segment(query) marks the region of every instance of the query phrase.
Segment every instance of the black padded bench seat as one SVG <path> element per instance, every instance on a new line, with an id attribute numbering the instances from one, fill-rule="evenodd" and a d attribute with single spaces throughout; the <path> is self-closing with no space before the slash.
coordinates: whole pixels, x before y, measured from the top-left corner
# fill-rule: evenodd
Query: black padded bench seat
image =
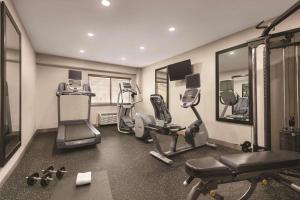
<path id="1" fill-rule="evenodd" d="M 266 170 L 283 170 L 287 168 L 295 168 L 300 167 L 300 154 L 296 152 L 284 151 L 279 151 L 277 152 L 262 152 L 246 153 L 226 155 L 222 156 L 219 160 L 209 157 L 197 159 L 188 160 L 186 163 L 186 172 L 191 176 L 201 178 L 215 177 L 231 175 L 232 173 L 237 174 L 251 172 L 256 172 Z"/>
<path id="2" fill-rule="evenodd" d="M 204 157 L 206 158 L 194 159 L 188 160 L 186 163 L 186 171 L 189 176 L 203 178 L 211 177 L 215 177 L 231 175 L 232 173 L 230 169 L 219 161 L 212 157 Z"/>
<path id="3" fill-rule="evenodd" d="M 283 169 L 287 168 L 300 167 L 300 153 L 288 151 L 267 151 L 263 152 L 258 152 L 242 154 L 237 154 L 227 155 L 221 156 L 220 161 L 227 166 L 229 166 L 233 170 L 238 173 L 244 173 L 256 171 Z"/>

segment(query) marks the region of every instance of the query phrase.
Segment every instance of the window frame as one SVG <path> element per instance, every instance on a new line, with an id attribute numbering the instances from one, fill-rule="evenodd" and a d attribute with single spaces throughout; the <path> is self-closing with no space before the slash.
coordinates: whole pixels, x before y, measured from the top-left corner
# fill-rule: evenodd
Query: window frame
<path id="1" fill-rule="evenodd" d="M 112 103 L 112 79 L 122 79 L 130 81 L 133 79 L 129 77 L 115 76 L 104 75 L 94 74 L 88 74 L 88 82 L 90 85 L 90 77 L 107 78 L 111 79 L 110 80 L 109 91 L 110 89 L 110 102 L 108 103 L 91 103 L 91 107 L 108 106 L 117 106 L 117 103 Z"/>

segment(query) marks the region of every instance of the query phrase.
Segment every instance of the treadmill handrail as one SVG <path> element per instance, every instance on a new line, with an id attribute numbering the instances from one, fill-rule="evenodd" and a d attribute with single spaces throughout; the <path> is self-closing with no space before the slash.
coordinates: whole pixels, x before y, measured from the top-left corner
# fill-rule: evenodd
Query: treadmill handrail
<path id="1" fill-rule="evenodd" d="M 91 92 L 77 92 L 69 91 L 71 92 L 67 91 L 62 91 L 64 92 L 57 92 L 56 94 L 57 96 L 66 95 L 80 95 L 89 96 L 93 97 L 97 95 L 96 94 Z"/>

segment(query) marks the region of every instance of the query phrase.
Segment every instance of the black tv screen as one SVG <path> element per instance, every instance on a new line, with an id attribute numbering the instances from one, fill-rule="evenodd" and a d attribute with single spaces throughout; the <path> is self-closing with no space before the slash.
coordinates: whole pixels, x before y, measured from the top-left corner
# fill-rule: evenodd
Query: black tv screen
<path id="1" fill-rule="evenodd" d="M 198 72 L 197 74 L 187 75 L 186 78 L 186 88 L 199 88 L 200 86 L 200 75 Z"/>
<path id="2" fill-rule="evenodd" d="M 185 60 L 187 61 L 184 61 L 170 65 L 168 67 L 168 72 L 170 79 L 170 81 L 181 80 L 185 79 L 186 76 L 192 74 L 192 68 L 191 61 L 189 60 Z"/>
<path id="3" fill-rule="evenodd" d="M 80 71 L 73 70 L 69 70 L 69 77 L 67 78 L 74 80 L 82 80 L 82 72 Z"/>

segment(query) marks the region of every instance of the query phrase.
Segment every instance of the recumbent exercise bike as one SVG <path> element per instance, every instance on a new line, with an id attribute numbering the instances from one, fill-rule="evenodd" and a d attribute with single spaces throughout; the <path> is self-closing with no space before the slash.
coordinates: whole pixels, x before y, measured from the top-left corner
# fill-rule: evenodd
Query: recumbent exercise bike
<path id="1" fill-rule="evenodd" d="M 167 164 L 173 164 L 173 161 L 169 158 L 171 157 L 184 152 L 192 150 L 196 148 L 201 147 L 206 145 L 211 147 L 215 147 L 217 146 L 208 142 L 208 134 L 200 115 L 195 107 L 200 103 L 200 74 L 194 74 L 186 77 L 187 88 L 184 94 L 181 98 L 180 105 L 184 108 L 191 108 L 196 116 L 197 120 L 195 121 L 187 127 L 183 127 L 172 123 L 172 119 L 171 115 L 168 110 L 162 96 L 158 94 L 151 95 L 150 100 L 153 106 L 155 112 L 156 124 L 150 124 L 145 128 L 149 129 L 152 138 L 156 149 L 156 151 L 151 151 L 150 154 L 163 162 Z M 170 136 L 172 139 L 170 146 L 170 150 L 166 152 L 163 151 L 160 143 L 157 137 L 158 133 L 160 135 Z M 177 148 L 178 136 L 184 136 L 187 145 Z"/>

